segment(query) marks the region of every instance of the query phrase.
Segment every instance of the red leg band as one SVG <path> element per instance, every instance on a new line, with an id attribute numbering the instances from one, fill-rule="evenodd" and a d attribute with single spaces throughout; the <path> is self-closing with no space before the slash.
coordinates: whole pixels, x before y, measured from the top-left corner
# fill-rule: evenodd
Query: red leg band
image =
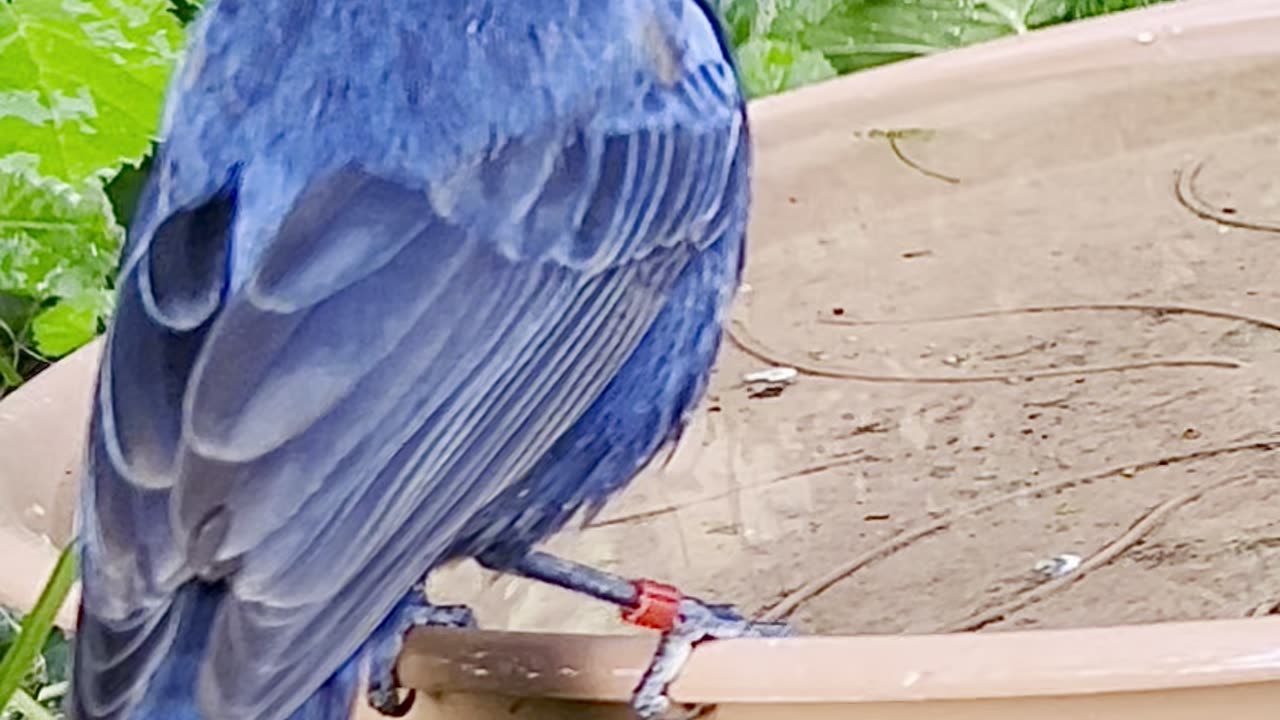
<path id="1" fill-rule="evenodd" d="M 637 593 L 636 607 L 622 609 L 622 619 L 628 623 L 654 630 L 667 631 L 674 627 L 679 615 L 679 605 L 683 596 L 677 588 L 649 580 L 640 580 L 633 582 Z"/>

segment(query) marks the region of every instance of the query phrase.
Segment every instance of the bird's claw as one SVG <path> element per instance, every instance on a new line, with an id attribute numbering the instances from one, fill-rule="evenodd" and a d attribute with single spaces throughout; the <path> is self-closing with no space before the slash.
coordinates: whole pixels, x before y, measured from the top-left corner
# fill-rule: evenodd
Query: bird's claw
<path id="1" fill-rule="evenodd" d="M 477 627 L 473 611 L 465 605 L 432 605 L 428 603 L 413 616 L 413 621 L 406 631 L 415 627 L 448 627 L 462 629 L 472 629 Z"/>
<path id="2" fill-rule="evenodd" d="M 410 689 L 401 697 L 397 687 L 376 687 L 372 679 L 368 692 L 368 701 L 371 707 L 383 716 L 392 717 L 404 717 L 412 708 L 416 701 L 416 690 Z"/>
<path id="3" fill-rule="evenodd" d="M 672 702 L 667 693 L 669 687 L 683 669 L 696 645 L 702 642 L 720 639 L 784 637 L 792 633 L 785 623 L 753 622 L 742 617 L 732 606 L 709 604 L 693 598 L 685 597 L 680 600 L 678 615 L 672 627 L 663 633 L 656 652 L 632 697 L 632 706 L 636 714 L 644 720 L 671 719 Z M 676 717 L 688 718 L 700 716 L 704 708 L 695 706 Z"/>
<path id="4" fill-rule="evenodd" d="M 367 696 L 370 706 L 386 717 L 404 717 L 416 701 L 416 691 L 409 689 L 402 695 L 395 668 L 406 634 L 416 627 L 436 627 L 475 628 L 476 624 L 473 612 L 464 605 L 434 605 L 428 602 L 420 585 L 407 596 L 374 635 L 369 648 L 370 669 Z"/>

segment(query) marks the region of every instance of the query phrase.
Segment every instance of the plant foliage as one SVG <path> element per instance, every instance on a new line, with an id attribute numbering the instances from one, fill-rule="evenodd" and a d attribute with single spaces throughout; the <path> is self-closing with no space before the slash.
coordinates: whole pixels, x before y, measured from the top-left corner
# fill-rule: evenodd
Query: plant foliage
<path id="1" fill-rule="evenodd" d="M 0 394 L 53 359 L 87 343 L 99 332 L 110 309 L 111 279 L 123 233 L 102 184 L 126 168 L 138 165 L 148 153 L 156 131 L 165 87 L 183 41 L 182 24 L 169 0 L 0 0 Z"/>
<path id="2" fill-rule="evenodd" d="M 745 85 L 752 96 L 771 94 L 835 76 L 899 60 L 936 53 L 1076 19 L 1148 5 L 1159 0 L 720 0 L 718 7 L 738 53 Z"/>

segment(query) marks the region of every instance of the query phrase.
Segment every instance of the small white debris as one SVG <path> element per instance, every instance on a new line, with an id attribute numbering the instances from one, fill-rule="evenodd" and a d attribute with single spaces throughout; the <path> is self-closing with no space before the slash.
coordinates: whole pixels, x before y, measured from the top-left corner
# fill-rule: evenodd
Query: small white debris
<path id="1" fill-rule="evenodd" d="M 798 372 L 795 368 L 789 367 L 773 367 L 762 370 L 745 374 L 743 377 L 743 381 L 748 384 L 790 384 L 794 382 L 798 376 Z"/>
<path id="2" fill-rule="evenodd" d="M 1051 579 L 1064 576 L 1078 569 L 1082 562 L 1082 558 L 1077 554 L 1065 553 L 1037 562 L 1034 568 L 1035 572 Z"/>
<path id="3" fill-rule="evenodd" d="M 1155 33 L 1148 31 L 1144 31 L 1139 33 L 1138 33 L 1135 39 L 1139 44 L 1146 45 L 1154 43 L 1156 39 Z"/>
<path id="4" fill-rule="evenodd" d="M 42 703 L 64 697 L 69 689 L 69 682 L 63 680 L 62 682 L 54 683 L 44 687 L 39 691 L 36 699 Z"/>

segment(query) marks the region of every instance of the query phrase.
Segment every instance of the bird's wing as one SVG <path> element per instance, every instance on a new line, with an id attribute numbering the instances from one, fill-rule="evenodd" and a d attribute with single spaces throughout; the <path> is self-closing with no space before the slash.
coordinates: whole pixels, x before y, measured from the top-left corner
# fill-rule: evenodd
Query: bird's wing
<path id="1" fill-rule="evenodd" d="M 470 514 L 533 464 L 601 391 L 664 304 L 667 289 L 690 257 L 742 219 L 746 188 L 746 131 L 731 67 L 725 61 L 698 66 L 655 94 L 632 116 L 508 141 L 443 180 L 421 184 L 352 166 L 334 173 L 301 194 L 253 274 L 241 287 L 230 283 L 228 237 L 237 194 L 254 192 L 230 177 L 223 192 L 167 218 L 122 274 L 120 299 L 102 366 L 93 424 L 83 526 L 87 610 L 111 626 L 116 636 L 87 645 L 78 661 L 88 675 L 104 679 L 128 666 L 127 681 L 79 687 L 99 709 L 136 700 L 149 663 L 172 642 L 165 612 L 174 589 L 192 577 L 223 580 L 229 589 L 214 622 L 201 675 L 200 699 L 207 718 L 283 718 L 357 650 L 374 626 L 449 543 Z"/>

